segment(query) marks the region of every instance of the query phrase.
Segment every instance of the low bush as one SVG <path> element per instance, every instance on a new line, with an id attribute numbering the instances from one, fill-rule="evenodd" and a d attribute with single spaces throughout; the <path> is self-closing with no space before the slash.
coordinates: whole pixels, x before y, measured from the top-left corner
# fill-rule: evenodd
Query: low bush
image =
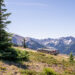
<path id="1" fill-rule="evenodd" d="M 9 48 L 5 50 L 3 51 L 4 50 L 0 50 L 0 59 L 7 60 L 15 61 L 20 60 L 28 60 L 28 53 L 26 51 L 22 51 L 17 49 L 11 48 Z"/>
<path id="2" fill-rule="evenodd" d="M 15 49 L 13 48 L 9 48 L 5 50 L 0 50 L 0 59 L 9 60 L 16 60 L 18 55 Z"/>
<path id="3" fill-rule="evenodd" d="M 20 60 L 24 60 L 22 61 L 26 60 L 26 62 L 29 58 L 29 55 L 27 51 L 25 51 L 17 50 L 17 56 L 18 54 L 17 59 Z"/>
<path id="4" fill-rule="evenodd" d="M 44 75 L 57 75 L 55 71 L 53 69 L 49 68 L 45 68 L 44 71 Z"/>

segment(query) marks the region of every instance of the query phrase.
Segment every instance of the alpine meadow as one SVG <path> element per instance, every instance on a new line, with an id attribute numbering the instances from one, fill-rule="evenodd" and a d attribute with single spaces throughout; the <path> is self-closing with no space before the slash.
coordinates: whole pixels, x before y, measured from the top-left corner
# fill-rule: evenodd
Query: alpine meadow
<path id="1" fill-rule="evenodd" d="M 13 0 L 0 0 L 0 75 L 75 75 L 75 37 L 74 33 L 75 23 L 74 18 L 75 20 L 75 1 L 73 0 Z M 12 13 L 9 13 L 10 12 Z"/>

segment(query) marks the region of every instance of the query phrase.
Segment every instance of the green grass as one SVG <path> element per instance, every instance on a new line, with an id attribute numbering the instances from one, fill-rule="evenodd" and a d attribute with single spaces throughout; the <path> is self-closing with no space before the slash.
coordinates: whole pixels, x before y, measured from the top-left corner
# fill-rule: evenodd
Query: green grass
<path id="1" fill-rule="evenodd" d="M 21 75 L 57 75 L 57 74 L 53 69 L 49 68 L 43 68 L 45 69 L 41 72 L 37 72 L 33 70 L 20 70 Z"/>
<path id="2" fill-rule="evenodd" d="M 65 57 L 65 60 L 60 61 L 60 59 L 58 62 L 58 60 L 53 57 L 55 56 L 44 54 L 46 53 L 34 52 L 29 52 L 29 59 L 30 61 L 36 63 L 34 62 L 40 63 L 38 62 L 45 63 L 51 65 L 55 65 L 59 67 L 60 68 L 62 68 L 64 72 L 61 73 L 63 74 L 60 74 L 58 71 L 58 75 L 71 75 L 75 75 L 75 63 L 71 64 L 68 59 L 67 62 Z M 63 59 L 62 57 L 61 59 Z M 70 67 L 70 71 L 69 69 Z M 58 57 L 58 56 L 57 55 L 57 57 Z"/>
<path id="3" fill-rule="evenodd" d="M 49 55 L 50 56 L 46 56 L 46 54 L 42 53 L 38 52 L 40 53 L 36 52 L 37 53 L 33 52 L 29 52 L 29 60 L 34 62 L 38 62 L 50 64 L 52 65 L 53 64 L 59 64 L 61 62 L 58 61 L 53 57 Z"/>
<path id="4" fill-rule="evenodd" d="M 20 70 L 21 75 L 45 75 L 41 72 L 37 72 L 33 70 Z"/>
<path id="5" fill-rule="evenodd" d="M 56 56 L 52 55 L 39 52 L 33 51 L 28 50 L 30 49 L 22 49 L 22 51 L 20 47 L 20 49 L 16 48 L 15 47 L 16 53 L 17 51 L 18 57 L 16 58 L 21 59 L 20 63 L 22 64 L 20 65 L 18 66 L 21 66 L 22 65 L 23 68 L 23 64 L 25 67 L 26 65 L 26 69 L 21 68 L 20 70 L 20 68 L 16 66 L 19 71 L 17 71 L 21 73 L 21 75 L 50 75 L 48 74 L 53 75 L 75 75 L 75 61 L 72 63 L 69 62 L 69 59 L 66 60 L 65 56 L 63 60 L 63 56 L 60 55 L 61 57 L 60 56 L 61 62 L 59 59 L 59 54 L 58 56 Z M 6 67 L 2 66 L 1 65 L 0 70 L 4 70 L 2 71 L 6 70 L 7 72 Z M 18 64 L 20 62 L 15 63 L 14 61 L 14 64 Z M 26 61 L 26 57 L 28 60 L 29 61 Z"/>

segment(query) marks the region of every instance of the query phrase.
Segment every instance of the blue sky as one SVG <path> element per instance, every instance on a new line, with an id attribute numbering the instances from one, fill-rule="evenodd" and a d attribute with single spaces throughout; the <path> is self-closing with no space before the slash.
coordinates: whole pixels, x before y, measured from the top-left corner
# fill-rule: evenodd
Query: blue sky
<path id="1" fill-rule="evenodd" d="M 70 36 L 74 36 L 75 38 L 75 0 L 4 0 L 6 1 L 7 9 L 8 7 L 8 12 L 11 12 L 12 14 L 9 18 L 9 20 L 13 21 L 12 22 L 8 27 L 8 32 L 10 32 L 21 35 L 21 36 L 28 37 L 41 38 L 39 39 L 46 38 L 56 38 Z"/>

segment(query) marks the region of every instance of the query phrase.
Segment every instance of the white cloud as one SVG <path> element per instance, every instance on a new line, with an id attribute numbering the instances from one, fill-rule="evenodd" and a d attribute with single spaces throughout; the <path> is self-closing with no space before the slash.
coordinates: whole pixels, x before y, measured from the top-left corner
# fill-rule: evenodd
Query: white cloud
<path id="1" fill-rule="evenodd" d="M 18 3 L 20 2 L 15 3 L 11 3 L 7 2 L 6 4 L 16 5 L 19 6 L 37 6 L 44 7 L 48 7 L 48 5 L 43 3 L 24 3 L 22 2 Z"/>

